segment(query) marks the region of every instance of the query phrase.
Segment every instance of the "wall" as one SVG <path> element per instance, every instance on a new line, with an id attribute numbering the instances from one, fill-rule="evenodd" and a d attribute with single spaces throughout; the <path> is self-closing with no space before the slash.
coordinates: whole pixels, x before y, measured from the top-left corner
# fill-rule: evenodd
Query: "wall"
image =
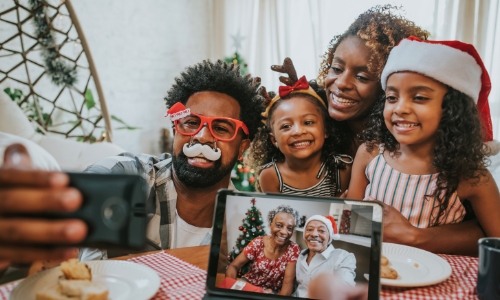
<path id="1" fill-rule="evenodd" d="M 103 88 L 110 114 L 116 115 L 130 125 L 142 128 L 136 131 L 114 130 L 114 142 L 129 151 L 156 154 L 160 153 L 160 128 L 170 128 L 169 122 L 164 118 L 165 106 L 163 98 L 170 87 L 174 82 L 174 78 L 186 67 L 211 57 L 211 41 L 210 30 L 212 1 L 196 0 L 187 1 L 163 0 L 151 0 L 137 1 L 133 0 L 111 1 L 88 0 L 82 1 L 72 1 L 91 50 Z"/>

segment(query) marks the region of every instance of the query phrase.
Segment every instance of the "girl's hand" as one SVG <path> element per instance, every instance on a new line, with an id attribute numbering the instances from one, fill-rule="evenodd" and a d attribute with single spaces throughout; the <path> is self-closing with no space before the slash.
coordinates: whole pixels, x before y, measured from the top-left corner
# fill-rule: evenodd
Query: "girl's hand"
<path id="1" fill-rule="evenodd" d="M 384 202 L 377 200 L 372 197 L 368 197 L 367 200 L 371 200 L 380 203 L 383 207 L 383 241 L 393 243 L 408 245 L 413 245 L 417 235 L 418 228 L 414 227 L 398 210 L 391 206 L 384 203 Z"/>

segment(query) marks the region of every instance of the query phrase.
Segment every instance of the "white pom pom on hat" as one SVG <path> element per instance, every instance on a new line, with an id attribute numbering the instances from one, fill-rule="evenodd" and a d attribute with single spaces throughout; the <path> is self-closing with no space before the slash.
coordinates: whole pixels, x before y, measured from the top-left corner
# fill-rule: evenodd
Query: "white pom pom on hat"
<path id="1" fill-rule="evenodd" d="M 409 38 L 403 40 L 391 50 L 387 62 L 381 75 L 381 80 L 382 88 L 385 90 L 387 86 L 387 79 L 393 73 L 406 71 L 415 72 L 434 79 L 447 85 L 471 97 L 476 103 L 485 132 L 484 141 L 489 148 L 489 155 L 494 155 L 500 152 L 500 143 L 493 139 L 492 125 L 488 98 L 491 88 L 491 82 L 487 71 L 478 53 L 473 45 L 457 41 L 438 41 L 422 40 L 411 35 Z"/>
<path id="2" fill-rule="evenodd" d="M 304 226 L 304 230 L 305 229 L 310 221 L 319 221 L 325 224 L 329 232 L 329 239 L 330 237 L 329 243 L 333 240 L 338 240 L 341 238 L 340 237 L 336 223 L 333 217 L 331 216 L 314 215 L 307 219 L 307 220 Z M 305 238 L 305 233 L 304 235 L 304 240 Z"/>

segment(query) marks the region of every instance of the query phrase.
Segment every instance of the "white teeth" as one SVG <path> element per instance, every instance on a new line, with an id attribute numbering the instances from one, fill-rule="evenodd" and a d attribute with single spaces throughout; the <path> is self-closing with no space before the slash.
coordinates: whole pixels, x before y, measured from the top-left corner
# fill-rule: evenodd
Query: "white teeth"
<path id="1" fill-rule="evenodd" d="M 206 162 L 210 161 L 202 157 L 192 157 L 191 159 L 196 162 L 203 162 L 201 163 Z"/>
<path id="2" fill-rule="evenodd" d="M 293 143 L 293 146 L 299 147 L 304 146 L 306 146 L 310 144 L 312 142 L 308 141 L 304 141 L 304 142 Z"/>
<path id="3" fill-rule="evenodd" d="M 335 102 L 336 102 L 343 105 L 349 105 L 354 104 L 357 102 L 355 101 L 343 98 L 338 97 L 331 93 L 331 95 Z"/>
<path id="4" fill-rule="evenodd" d="M 416 127 L 420 125 L 419 124 L 411 123 L 395 123 L 396 126 L 406 128 Z"/>

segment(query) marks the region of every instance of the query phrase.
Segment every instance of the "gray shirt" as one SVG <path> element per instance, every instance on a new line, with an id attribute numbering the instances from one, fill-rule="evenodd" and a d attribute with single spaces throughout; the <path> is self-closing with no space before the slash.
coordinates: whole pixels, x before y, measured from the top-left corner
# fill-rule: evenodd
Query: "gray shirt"
<path id="1" fill-rule="evenodd" d="M 296 266 L 296 280 L 298 284 L 298 287 L 296 291 L 296 296 L 301 297 L 307 297 L 309 282 L 318 275 L 322 273 L 328 273 L 333 274 L 342 279 L 349 285 L 354 286 L 355 284 L 354 280 L 355 276 L 356 260 L 355 256 L 351 253 L 341 249 L 336 249 L 330 244 L 324 251 L 315 255 L 310 262 L 310 264 L 307 264 L 307 260 L 309 253 L 309 249 L 303 250 L 299 256 Z"/>

